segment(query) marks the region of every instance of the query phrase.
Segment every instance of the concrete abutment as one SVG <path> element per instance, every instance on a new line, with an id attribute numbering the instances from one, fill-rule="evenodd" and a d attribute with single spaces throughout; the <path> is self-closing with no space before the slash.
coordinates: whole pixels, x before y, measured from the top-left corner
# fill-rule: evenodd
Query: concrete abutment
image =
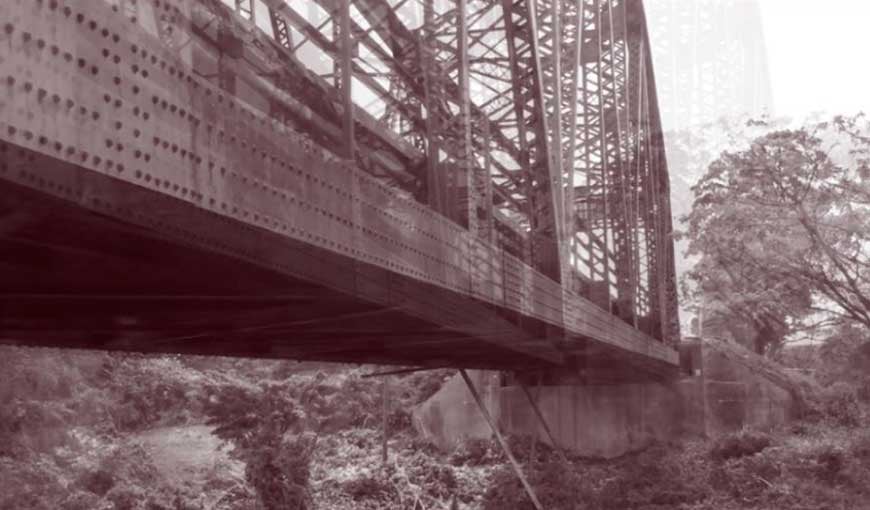
<path id="1" fill-rule="evenodd" d="M 559 447 L 582 456 L 610 458 L 642 449 L 653 442 L 685 437 L 712 437 L 743 428 L 768 429 L 788 421 L 794 414 L 794 400 L 785 388 L 752 368 L 754 354 L 746 350 L 746 361 L 724 355 L 716 340 L 688 339 L 681 347 L 681 376 L 671 381 L 605 385 L 555 384 L 529 388 Z M 414 425 L 422 435 L 444 450 L 448 450 L 467 438 L 490 438 L 491 431 L 461 378 L 457 375 L 414 412 Z M 520 386 L 507 384 L 498 372 L 475 371 L 470 374 L 489 410 L 504 433 L 518 435 L 536 435 L 541 441 L 550 442 L 527 397 Z"/>

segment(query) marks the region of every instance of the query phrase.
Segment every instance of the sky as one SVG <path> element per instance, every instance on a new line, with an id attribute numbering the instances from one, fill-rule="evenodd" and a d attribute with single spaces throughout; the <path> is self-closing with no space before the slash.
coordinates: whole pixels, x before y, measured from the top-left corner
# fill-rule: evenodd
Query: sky
<path id="1" fill-rule="evenodd" d="M 778 116 L 801 117 L 816 111 L 832 114 L 852 114 L 862 110 L 870 115 L 870 0 L 759 0 L 763 22 L 775 111 Z"/>

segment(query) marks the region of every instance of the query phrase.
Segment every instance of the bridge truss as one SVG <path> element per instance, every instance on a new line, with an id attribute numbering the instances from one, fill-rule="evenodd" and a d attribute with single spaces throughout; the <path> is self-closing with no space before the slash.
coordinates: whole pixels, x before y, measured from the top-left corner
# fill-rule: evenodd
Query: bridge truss
<path id="1" fill-rule="evenodd" d="M 462 225 L 478 237 L 504 244 L 542 273 L 589 298 L 631 324 L 656 337 L 674 339 L 678 334 L 668 181 L 646 24 L 640 0 L 500 1 L 462 0 L 350 0 L 346 1 L 224 0 L 246 23 L 248 41 L 281 47 L 276 56 L 306 70 L 306 79 L 334 92 L 333 108 L 318 112 L 335 126 L 344 125 L 341 143 L 354 159 Z M 340 120 L 340 111 L 356 110 L 355 121 Z"/>
<path id="2" fill-rule="evenodd" d="M 679 333 L 668 178 L 645 15 L 640 0 L 14 0 L 0 7 L 9 20 L 0 36 L 12 50 L 0 62 L 8 101 L 4 101 L 2 178 L 174 235 L 293 274 L 397 308 L 396 280 L 433 291 L 428 303 L 416 290 L 413 315 L 480 338 L 498 330 L 500 339 L 594 338 L 672 364 Z M 439 310 L 435 290 L 450 299 L 498 309 L 488 322 L 453 304 L 450 323 Z M 305 246 L 307 265 L 291 264 L 276 253 L 290 239 Z M 44 170 L 62 164 L 89 169 L 55 181 Z M 339 258 L 356 273 L 351 282 L 323 269 Z M 393 291 L 358 283 L 376 269 Z M 486 353 L 466 366 L 485 366 Z"/>

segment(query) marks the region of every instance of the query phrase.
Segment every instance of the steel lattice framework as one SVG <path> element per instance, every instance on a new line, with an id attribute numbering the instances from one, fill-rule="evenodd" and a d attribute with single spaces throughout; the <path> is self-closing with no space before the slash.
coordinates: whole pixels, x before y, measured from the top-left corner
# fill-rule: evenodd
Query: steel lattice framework
<path id="1" fill-rule="evenodd" d="M 582 293 L 631 324 L 660 337 L 675 338 L 677 327 L 668 181 L 645 17 L 640 0 L 513 0 L 492 1 L 470 0 L 365 0 L 297 2 L 281 0 L 239 0 L 228 4 L 286 51 L 286 55 L 337 89 L 349 75 L 359 89 L 345 96 L 389 136 L 370 138 L 371 132 L 344 142 L 360 162 L 382 161 L 372 171 L 388 174 L 437 210 L 489 241 L 495 236 L 543 273 Z M 399 172 L 390 172 L 385 159 L 396 160 Z M 269 13 L 265 19 L 257 19 L 257 12 Z"/>
<path id="2" fill-rule="evenodd" d="M 574 0 L 570 1 L 380 0 L 289 2 L 282 0 L 240 0 L 230 3 L 241 17 L 251 21 L 303 66 L 338 88 L 348 75 L 365 91 L 346 96 L 389 132 L 399 150 L 391 154 L 407 172 L 399 180 L 431 206 L 489 241 L 496 234 L 545 274 L 583 293 L 625 320 L 658 336 L 673 337 L 677 327 L 668 183 L 645 18 L 640 1 Z M 384 153 L 385 140 L 361 138 L 345 141 L 359 160 L 371 161 L 370 153 Z M 256 12 L 268 12 L 267 19 L 257 20 Z M 340 36 L 346 23 L 348 40 Z"/>

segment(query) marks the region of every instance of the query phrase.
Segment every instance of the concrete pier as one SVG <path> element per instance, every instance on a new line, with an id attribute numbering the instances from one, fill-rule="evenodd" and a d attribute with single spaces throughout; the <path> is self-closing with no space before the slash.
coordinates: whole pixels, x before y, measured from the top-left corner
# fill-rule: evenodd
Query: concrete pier
<path id="1" fill-rule="evenodd" d="M 691 436 L 711 437 L 746 427 L 766 429 L 788 421 L 792 416 L 793 400 L 786 389 L 751 369 L 753 353 L 745 350 L 746 362 L 724 355 L 718 341 L 694 339 L 683 343 L 683 376 L 673 381 L 610 385 L 558 384 L 529 389 L 560 447 L 583 456 L 610 458 L 641 449 L 655 441 Z M 446 451 L 466 438 L 488 438 L 492 433 L 458 375 L 414 412 L 414 422 L 418 432 Z M 542 441 L 549 442 L 545 431 L 520 386 L 503 385 L 497 372 L 475 371 L 472 377 L 503 432 L 518 435 L 537 435 Z"/>

